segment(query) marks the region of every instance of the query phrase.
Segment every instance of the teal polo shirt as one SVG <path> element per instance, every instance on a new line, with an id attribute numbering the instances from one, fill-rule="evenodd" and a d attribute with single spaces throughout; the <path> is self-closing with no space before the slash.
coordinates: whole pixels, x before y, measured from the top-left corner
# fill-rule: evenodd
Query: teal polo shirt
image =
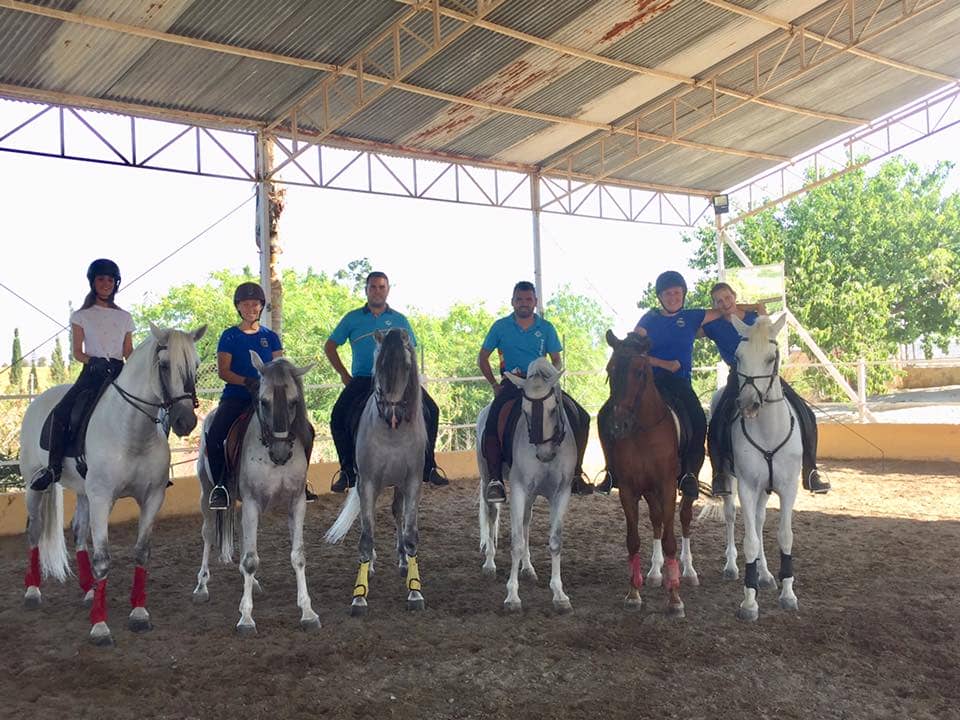
<path id="1" fill-rule="evenodd" d="M 351 375 L 355 377 L 373 376 L 374 357 L 376 342 L 373 335 L 376 330 L 386 330 L 397 328 L 406 329 L 415 347 L 416 337 L 406 317 L 388 306 L 380 315 L 374 315 L 367 305 L 349 312 L 344 316 L 329 337 L 338 347 L 349 341 L 352 353 Z"/>
<path id="2" fill-rule="evenodd" d="M 527 329 L 520 328 L 513 313 L 494 322 L 482 344 L 484 350 L 491 352 L 495 349 L 499 351 L 501 373 L 508 371 L 526 373 L 528 366 L 532 361 L 549 353 L 560 352 L 562 347 L 554 327 L 550 322 L 535 314 L 533 324 Z"/>

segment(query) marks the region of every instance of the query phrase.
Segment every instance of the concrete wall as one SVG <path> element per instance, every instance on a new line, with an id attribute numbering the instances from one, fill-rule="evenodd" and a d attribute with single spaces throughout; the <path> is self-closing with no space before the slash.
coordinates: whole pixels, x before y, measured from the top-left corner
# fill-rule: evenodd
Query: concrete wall
<path id="1" fill-rule="evenodd" d="M 919 389 L 960 385 L 960 366 L 941 367 L 909 366 L 905 368 L 905 373 L 900 380 L 899 387 L 906 389 Z"/>
<path id="2" fill-rule="evenodd" d="M 857 434 L 842 425 L 827 423 L 820 426 L 819 456 L 824 459 L 878 459 L 881 448 L 886 459 L 894 459 L 960 462 L 960 425 L 880 424 L 859 424 L 853 427 Z M 198 514 L 199 490 L 195 476 L 177 477 L 175 486 L 168 490 L 161 517 Z M 0 535 L 14 535 L 24 532 L 26 513 L 23 493 L 0 494 Z M 438 461 L 452 480 L 477 478 L 475 451 L 438 454 Z M 320 463 L 309 466 L 308 478 L 317 493 L 329 493 L 330 480 L 338 466 L 332 463 Z M 123 499 L 117 503 L 111 515 L 111 523 L 135 520 L 138 516 L 137 506 L 132 499 Z M 603 465 L 598 443 L 593 437 L 584 466 L 590 474 L 596 476 Z M 66 492 L 65 497 L 65 520 L 68 525 L 75 505 L 74 493 Z"/>

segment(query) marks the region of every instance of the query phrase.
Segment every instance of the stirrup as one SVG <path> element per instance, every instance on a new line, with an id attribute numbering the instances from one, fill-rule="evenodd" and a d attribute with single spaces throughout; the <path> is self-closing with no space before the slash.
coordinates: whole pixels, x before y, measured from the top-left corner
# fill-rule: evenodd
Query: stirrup
<path id="1" fill-rule="evenodd" d="M 225 486 L 221 485 L 217 485 L 212 488 L 209 498 L 209 509 L 217 511 L 223 511 L 228 509 L 230 501 L 228 492 Z"/>
<path id="2" fill-rule="evenodd" d="M 831 488 L 831 484 L 827 481 L 822 479 L 818 471 L 815 467 L 807 474 L 802 483 L 804 488 L 814 494 L 826 494 Z"/>
<path id="3" fill-rule="evenodd" d="M 679 488 L 683 496 L 695 499 L 699 498 L 699 485 L 697 479 L 692 473 L 688 472 L 681 476 L 678 483 Z"/>
<path id="4" fill-rule="evenodd" d="M 34 478 L 30 485 L 30 490 L 42 493 L 47 492 L 54 483 L 59 481 L 59 472 L 47 466 L 39 475 Z"/>
<path id="5" fill-rule="evenodd" d="M 425 474 L 424 481 L 438 487 L 449 485 L 449 480 L 444 471 L 440 467 L 435 465 L 434 467 Z"/>
<path id="6" fill-rule="evenodd" d="M 504 503 L 506 500 L 506 496 L 505 487 L 502 481 L 495 479 L 491 479 L 488 484 L 484 496 L 484 498 L 487 502 L 496 504 L 499 503 Z"/>
<path id="7" fill-rule="evenodd" d="M 316 502 L 318 498 L 318 495 L 312 491 L 310 483 L 306 483 L 304 488 L 305 500 L 308 504 Z"/>
<path id="8" fill-rule="evenodd" d="M 350 488 L 356 486 L 356 480 L 354 476 L 341 468 L 335 474 L 330 488 L 333 493 L 344 493 Z"/>
<path id="9" fill-rule="evenodd" d="M 571 493 L 576 495 L 585 496 L 594 494 L 597 491 L 595 486 L 581 469 L 579 472 L 575 472 L 572 482 Z"/>
<path id="10" fill-rule="evenodd" d="M 608 469 L 604 473 L 604 478 L 599 484 L 595 485 L 595 492 L 599 494 L 608 495 L 612 494 L 612 489 L 618 487 L 612 472 Z"/>

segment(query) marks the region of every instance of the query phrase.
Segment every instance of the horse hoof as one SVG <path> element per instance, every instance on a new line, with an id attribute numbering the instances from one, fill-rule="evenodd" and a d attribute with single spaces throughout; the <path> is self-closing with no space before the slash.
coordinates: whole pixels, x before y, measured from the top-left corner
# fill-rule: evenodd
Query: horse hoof
<path id="1" fill-rule="evenodd" d="M 425 609 L 425 601 L 423 597 L 418 598 L 410 599 L 407 600 L 407 609 L 411 611 L 420 611 Z"/>
<path id="2" fill-rule="evenodd" d="M 764 577 L 760 577 L 758 580 L 758 584 L 760 589 L 776 589 L 777 585 L 776 581 L 772 575 Z"/>
<path id="3" fill-rule="evenodd" d="M 561 614 L 567 614 L 572 613 L 572 605 L 568 599 L 561 601 L 554 601 L 553 606 L 556 613 Z"/>
<path id="4" fill-rule="evenodd" d="M 39 588 L 36 586 L 29 586 L 25 592 L 24 599 L 24 607 L 29 610 L 37 609 L 42 605 L 42 597 Z"/>
<path id="5" fill-rule="evenodd" d="M 138 633 L 146 632 L 152 630 L 153 627 L 149 619 L 149 616 L 143 608 L 135 608 L 131 615 L 128 620 L 128 628 L 131 632 Z M 137 612 L 137 610 L 143 610 L 142 614 Z M 132 614 L 137 613 L 136 615 Z"/>
<path id="6" fill-rule="evenodd" d="M 740 607 L 737 612 L 737 618 L 744 621 L 751 622 L 757 621 L 759 616 L 759 612 L 757 608 L 751 609 Z"/>
<path id="7" fill-rule="evenodd" d="M 642 606 L 642 599 L 638 597 L 634 598 L 628 597 L 623 600 L 623 606 L 624 610 L 631 612 L 636 612 L 640 610 Z"/>
<path id="8" fill-rule="evenodd" d="M 685 618 L 685 608 L 683 602 L 676 604 L 672 603 L 668 604 L 667 612 L 667 616 L 674 619 Z"/>
<path id="9" fill-rule="evenodd" d="M 101 622 L 94 625 L 90 632 L 88 639 L 91 644 L 98 647 L 110 647 L 114 645 L 114 640 L 106 623 Z"/>
<path id="10" fill-rule="evenodd" d="M 209 593 L 207 589 L 204 589 L 199 591 L 195 591 L 192 595 L 192 600 L 194 604 L 203 604 L 209 602 Z"/>
<path id="11" fill-rule="evenodd" d="M 300 620 L 300 627 L 303 632 L 310 633 L 318 631 L 321 627 L 321 623 L 318 617 Z"/>
<path id="12" fill-rule="evenodd" d="M 699 578 L 696 574 L 693 574 L 688 576 L 682 576 L 682 580 L 683 584 L 692 587 L 697 587 L 700 585 Z"/>
<path id="13" fill-rule="evenodd" d="M 739 575 L 738 570 L 735 568 L 731 569 L 726 567 L 723 571 L 723 580 L 737 580 Z"/>
<path id="14" fill-rule="evenodd" d="M 489 578 L 496 578 L 496 566 L 490 566 L 484 565 L 482 568 L 482 576 Z"/>
<path id="15" fill-rule="evenodd" d="M 90 588 L 85 594 L 82 600 L 83 607 L 88 608 L 92 607 L 94 596 L 94 590 Z"/>
<path id="16" fill-rule="evenodd" d="M 794 611 L 798 610 L 798 603 L 797 598 L 793 597 L 794 598 L 779 598 L 779 604 L 781 609 Z"/>
<path id="17" fill-rule="evenodd" d="M 241 637 L 253 637 L 257 635 L 257 629 L 255 624 L 248 624 L 238 623 L 236 630 L 237 635 Z"/>
<path id="18" fill-rule="evenodd" d="M 360 602 L 354 601 L 350 608 L 350 615 L 353 617 L 358 617 L 365 616 L 368 611 L 368 607 L 366 601 Z M 358 599 L 362 601 L 362 598 Z"/>
<path id="19" fill-rule="evenodd" d="M 531 566 L 522 569 L 520 573 L 521 577 L 528 580 L 537 581 L 538 577 L 533 567 Z"/>
<path id="20" fill-rule="evenodd" d="M 512 613 L 518 612 L 522 609 L 522 604 L 520 600 L 514 601 L 510 601 L 505 601 L 503 606 L 505 611 Z"/>
<path id="21" fill-rule="evenodd" d="M 653 576 L 649 574 L 646 578 L 646 583 L 651 587 L 657 588 L 662 587 L 662 575 Z"/>

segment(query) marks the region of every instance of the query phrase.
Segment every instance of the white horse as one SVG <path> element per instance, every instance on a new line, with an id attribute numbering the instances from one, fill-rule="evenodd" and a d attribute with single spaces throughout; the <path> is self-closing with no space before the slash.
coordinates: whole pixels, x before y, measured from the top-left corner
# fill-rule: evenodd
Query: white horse
<path id="1" fill-rule="evenodd" d="M 85 442 L 86 478 L 79 475 L 74 458 L 64 460 L 60 482 L 44 494 L 29 490 L 30 482 L 47 466 L 47 451 L 40 448 L 40 431 L 48 414 L 69 388 L 63 384 L 38 395 L 25 412 L 21 432 L 20 468 L 27 487 L 29 566 L 25 580 L 25 605 L 32 608 L 41 604 L 40 577 L 53 576 L 62 582 L 70 571 L 63 531 L 63 486 L 78 494 L 73 526 L 79 579 L 87 603 L 91 603 L 89 640 L 99 646 L 113 643 L 107 620 L 106 587 L 111 561 L 108 544 L 108 517 L 117 498 L 133 497 L 140 507 L 139 530 L 135 550 L 136 562 L 128 626 L 135 632 L 151 629 L 150 616 L 146 609 L 147 564 L 150 557 L 150 537 L 154 521 L 164 499 L 168 479 L 170 454 L 164 423 L 181 437 L 191 433 L 197 424 L 195 382 L 199 358 L 194 344 L 205 334 L 205 326 L 191 332 L 151 327 L 151 335 L 135 349 L 118 378 L 105 390 L 89 421 Z M 86 547 L 91 534 L 94 551 L 92 569 Z"/>
<path id="2" fill-rule="evenodd" d="M 735 317 L 731 320 L 743 339 L 736 352 L 739 414 L 732 427 L 732 443 L 737 493 L 743 510 L 745 570 L 744 597 L 736 615 L 742 620 L 758 620 L 758 588 L 776 588 L 776 580 L 768 568 L 763 546 L 763 529 L 769 495 L 774 491 L 780 498 L 778 541 L 780 552 L 779 578 L 781 582 L 780 608 L 796 610 L 799 604 L 793 590 L 792 545 L 792 512 L 798 490 L 802 450 L 798 421 L 782 393 L 779 376 L 780 355 L 776 339 L 787 317 L 783 315 L 775 322 L 761 315 L 751 327 Z M 723 497 L 727 539 L 724 578 L 733 579 L 738 577 L 734 529 L 736 510 L 733 494 Z"/>
<path id="3" fill-rule="evenodd" d="M 373 390 L 361 415 L 356 435 L 357 486 L 351 489 L 338 518 L 325 535 L 326 542 L 337 543 L 345 536 L 359 514 L 361 518 L 360 561 L 350 613 L 355 616 L 366 614 L 368 606 L 369 575 L 373 573 L 375 509 L 376 498 L 385 487 L 394 486 L 392 509 L 397 531 L 397 549 L 400 572 L 405 574 L 408 593 L 407 609 L 420 611 L 425 607 L 417 554 L 419 538 L 417 518 L 427 439 L 415 350 L 407 332 L 401 329 L 374 332 L 377 348 L 374 361 Z"/>
<path id="4" fill-rule="evenodd" d="M 504 608 L 512 611 L 521 610 L 518 576 L 522 566 L 523 575 L 535 580 L 536 574 L 530 558 L 529 534 L 533 503 L 538 495 L 545 497 L 550 504 L 551 526 L 549 540 L 551 559 L 551 586 L 554 608 L 562 612 L 571 611 L 571 603 L 563 588 L 561 576 L 562 527 L 571 493 L 577 453 L 574 435 L 568 423 L 558 382 L 562 374 L 544 357 L 531 361 L 525 379 L 508 372 L 505 376 L 523 392 L 521 417 L 517 421 L 512 440 L 512 464 L 504 468 L 510 494 L 512 562 Z M 496 573 L 495 556 L 498 537 L 500 504 L 486 502 L 484 493 L 490 474 L 482 452 L 484 427 L 490 409 L 490 404 L 480 411 L 477 422 L 477 455 L 480 474 L 480 496 L 479 507 L 480 547 L 485 556 L 482 573 L 490 576 Z"/>
<path id="5" fill-rule="evenodd" d="M 237 480 L 237 492 L 231 499 L 231 507 L 224 512 L 209 509 L 209 495 L 213 486 L 205 449 L 205 432 L 215 415 L 215 410 L 208 415 L 204 422 L 197 468 L 201 486 L 200 508 L 203 516 L 201 535 L 203 542 L 202 561 L 193 595 L 194 602 L 203 603 L 209 601 L 209 554 L 212 546 L 219 548 L 221 563 L 233 563 L 235 504 L 238 499 L 242 501 L 242 549 L 240 568 L 244 581 L 237 632 L 243 635 L 255 635 L 257 631 L 252 615 L 254 589 L 260 589 L 255 576 L 260 560 L 257 550 L 257 537 L 260 515 L 275 507 L 287 508 L 291 544 L 290 560 L 296 574 L 297 604 L 301 611 L 300 627 L 305 631 L 318 630 L 321 626 L 318 615 L 313 611 L 305 577 L 305 558 L 303 530 L 306 503 L 304 491 L 308 466 L 308 451 L 312 446 L 313 432 L 308 421 L 301 378 L 312 368 L 312 364 L 299 368 L 283 357 L 265 364 L 256 352 L 250 351 L 251 361 L 260 374 L 260 385 L 254 414 L 245 432 Z"/>

